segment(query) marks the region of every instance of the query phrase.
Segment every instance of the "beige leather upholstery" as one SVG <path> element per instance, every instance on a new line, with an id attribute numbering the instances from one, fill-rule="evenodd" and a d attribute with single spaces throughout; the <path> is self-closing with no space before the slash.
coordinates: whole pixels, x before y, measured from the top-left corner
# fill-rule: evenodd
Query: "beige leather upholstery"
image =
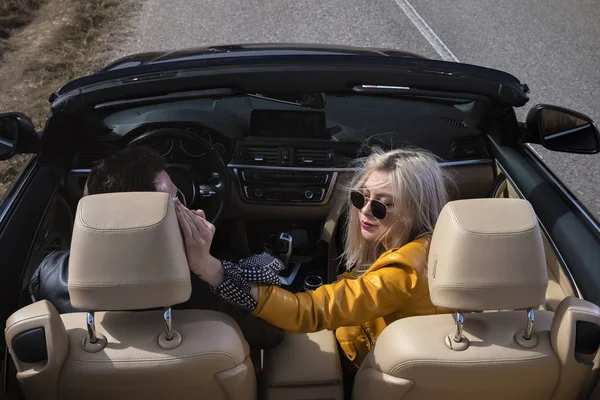
<path id="1" fill-rule="evenodd" d="M 53 305 L 46 300 L 42 300 L 16 311 L 7 319 L 5 331 L 5 339 L 17 371 L 17 378 L 22 384 L 23 393 L 26 399 L 41 399 L 54 400 L 58 398 L 57 384 L 62 366 L 67 354 L 69 345 L 66 331 L 58 313 Z M 42 327 L 45 332 L 45 343 L 47 351 L 47 360 L 34 363 L 25 363 L 15 357 L 15 351 L 13 347 L 13 340 L 18 334 Z"/>
<path id="2" fill-rule="evenodd" d="M 509 310 L 499 312 L 465 313 L 461 340 L 457 340 L 457 316 L 448 314 L 406 318 L 390 324 L 380 336 L 373 349 L 361 366 L 354 384 L 353 399 L 449 399 L 472 400 L 479 399 L 574 400 L 591 370 L 590 363 L 581 363 L 582 356 L 575 353 L 576 320 L 583 318 L 600 326 L 598 307 L 579 299 L 567 298 L 559 305 L 557 315 L 550 311 L 535 310 L 535 322 L 530 340 L 525 337 L 526 311 L 513 309 L 536 308 L 545 301 L 546 269 L 543 245 L 537 221 L 530 206 L 524 199 L 476 199 L 447 203 L 433 233 L 429 262 L 430 291 L 434 305 L 465 310 Z M 584 357 L 588 361 L 595 357 L 597 349 Z"/>
<path id="3" fill-rule="evenodd" d="M 173 338 L 167 341 L 162 311 L 99 311 L 94 313 L 97 342 L 90 341 L 86 321 L 87 313 L 57 314 L 53 306 L 44 300 L 17 311 L 7 321 L 6 336 L 8 344 L 18 334 L 37 327 L 44 327 L 49 360 L 35 364 L 23 364 L 11 350 L 26 399 L 199 399 L 255 399 L 257 395 L 255 376 L 248 345 L 235 321 L 225 314 L 204 310 L 176 310 L 171 313 Z M 164 193 L 141 193 L 120 193 L 85 197 L 78 206 L 71 257 L 69 291 L 78 299 L 76 306 L 94 310 L 145 309 L 160 306 L 171 306 L 190 297 L 190 275 L 172 200 Z"/>
<path id="4" fill-rule="evenodd" d="M 576 297 L 576 294 L 571 283 L 556 254 L 544 232 L 542 232 L 548 276 L 548 287 L 546 292 L 545 301 L 542 308 L 552 311 L 556 311 L 559 304 L 567 297 Z"/>
<path id="5" fill-rule="evenodd" d="M 552 328 L 551 335 L 552 345 L 558 356 L 561 366 L 561 374 L 555 392 L 555 399 L 570 399 L 576 397 L 589 376 L 596 353 L 586 354 L 577 354 L 575 347 L 575 341 L 578 322 L 588 322 L 600 326 L 600 307 L 580 299 L 569 297 L 562 302 L 557 309 Z"/>
<path id="6" fill-rule="evenodd" d="M 431 298 L 435 305 L 459 310 L 486 310 L 536 307 L 543 303 L 547 286 L 547 272 L 545 263 L 543 242 L 534 211 L 528 201 L 517 199 L 473 199 L 449 202 L 442 211 L 436 225 L 430 249 L 429 260 L 429 277 Z"/>
<path id="7" fill-rule="evenodd" d="M 537 321 L 535 330 L 538 334 L 538 345 L 532 349 L 524 349 L 514 341 L 515 330 L 525 326 L 525 312 L 476 313 L 465 315 L 465 336 L 470 340 L 470 347 L 463 351 L 454 351 L 445 346 L 444 337 L 454 330 L 455 323 L 452 314 L 407 318 L 393 323 L 381 334 L 373 350 L 364 361 L 355 380 L 353 398 L 385 400 L 392 399 L 412 400 L 455 399 L 515 400 L 519 399 L 536 400 L 549 400 L 559 375 L 559 361 L 552 349 L 549 331 L 553 314 L 542 310 L 536 314 Z"/>
<path id="8" fill-rule="evenodd" d="M 80 200 L 76 214 L 70 253 L 68 282 L 71 301 L 75 308 L 86 310 L 130 310 L 169 306 L 184 302 L 189 299 L 191 293 L 190 274 L 172 198 L 167 193 L 157 192 L 138 193 L 128 192 L 86 196 Z"/>
<path id="9" fill-rule="evenodd" d="M 282 343 L 275 348 L 265 351 L 263 369 L 264 367 L 265 400 L 304 399 L 322 399 L 341 400 L 343 396 L 341 365 L 334 331 L 324 330 L 319 332 L 304 334 L 286 334 Z"/>
<path id="10" fill-rule="evenodd" d="M 208 310 L 176 310 L 172 312 L 174 329 L 181 335 L 183 340 L 177 348 L 170 350 L 162 349 L 158 344 L 157 338 L 164 330 L 160 311 L 136 312 L 112 312 L 96 314 L 97 331 L 107 338 L 108 343 L 103 351 L 94 353 L 87 352 L 82 349 L 81 343 L 87 333 L 85 327 L 85 315 L 79 313 L 63 314 L 62 318 L 69 340 L 69 350 L 62 368 L 59 384 L 60 399 L 170 399 L 256 399 L 256 386 L 253 366 L 249 356 L 249 349 L 235 321 L 225 314 Z"/>

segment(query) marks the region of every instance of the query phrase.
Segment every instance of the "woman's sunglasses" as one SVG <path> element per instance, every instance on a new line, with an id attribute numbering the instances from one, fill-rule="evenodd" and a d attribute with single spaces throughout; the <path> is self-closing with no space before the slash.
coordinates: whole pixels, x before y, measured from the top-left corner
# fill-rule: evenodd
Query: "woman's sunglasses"
<path id="1" fill-rule="evenodd" d="M 366 198 L 362 192 L 356 190 L 352 190 L 350 194 L 350 199 L 353 206 L 360 210 L 364 207 L 366 203 L 370 201 L 370 207 L 372 215 L 377 219 L 381 220 L 385 218 L 387 210 L 387 206 L 378 200 L 371 200 Z"/>

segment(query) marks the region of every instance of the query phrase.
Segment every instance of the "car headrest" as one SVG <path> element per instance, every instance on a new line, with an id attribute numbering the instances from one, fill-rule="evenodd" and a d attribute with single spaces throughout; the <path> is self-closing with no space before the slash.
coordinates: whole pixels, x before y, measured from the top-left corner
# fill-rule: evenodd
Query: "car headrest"
<path id="1" fill-rule="evenodd" d="M 499 199 L 474 199 L 453 201 L 446 204 L 441 213 L 434 229 L 429 253 L 428 272 L 431 300 L 437 306 L 457 310 L 470 310 L 474 311 L 536 308 L 544 302 L 548 281 L 543 241 L 535 213 L 529 201 L 518 199 Z"/>
<path id="2" fill-rule="evenodd" d="M 86 311 L 130 310 L 167 307 L 187 301 L 191 294 L 190 273 L 173 201 L 169 194 L 160 192 L 125 192 L 85 196 L 79 202 L 76 214 L 70 253 L 68 273 L 68 286 L 71 302 L 74 307 Z"/>

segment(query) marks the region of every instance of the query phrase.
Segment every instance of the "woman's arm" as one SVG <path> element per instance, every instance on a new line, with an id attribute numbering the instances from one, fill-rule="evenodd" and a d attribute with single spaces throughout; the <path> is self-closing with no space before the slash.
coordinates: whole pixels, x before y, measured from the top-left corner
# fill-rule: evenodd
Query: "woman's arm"
<path id="1" fill-rule="evenodd" d="M 316 332 L 325 329 L 333 330 L 341 326 L 354 326 L 388 314 L 400 308 L 404 300 L 410 296 L 417 283 L 417 272 L 410 262 L 405 261 L 374 271 L 356 279 L 344 279 L 332 284 L 324 285 L 312 291 L 297 293 L 292 293 L 276 286 L 264 285 L 254 286 L 251 292 L 258 303 L 253 314 L 284 330 L 294 333 Z"/>
<path id="2" fill-rule="evenodd" d="M 341 326 L 359 325 L 369 320 L 388 314 L 401 306 L 403 300 L 410 296 L 417 284 L 417 271 L 406 256 L 396 253 L 389 261 L 387 266 L 368 273 L 356 279 L 343 279 L 335 283 L 324 285 L 313 291 L 294 294 L 290 292 L 273 285 L 249 286 L 245 282 L 246 289 L 240 287 L 239 276 L 233 276 L 227 281 L 222 263 L 210 255 L 209 250 L 215 228 L 200 215 L 180 206 L 177 210 L 180 224 L 184 238 L 190 269 L 209 284 L 219 290 L 224 289 L 234 303 L 238 294 L 242 298 L 245 292 L 251 302 L 257 304 L 252 313 L 274 325 L 290 332 L 314 332 L 325 329 L 335 329 Z"/>

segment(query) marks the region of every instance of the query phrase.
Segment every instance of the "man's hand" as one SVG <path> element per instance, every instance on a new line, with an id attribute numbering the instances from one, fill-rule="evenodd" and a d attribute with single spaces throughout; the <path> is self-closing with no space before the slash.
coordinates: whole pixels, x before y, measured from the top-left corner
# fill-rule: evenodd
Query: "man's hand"
<path id="1" fill-rule="evenodd" d="M 176 201 L 175 208 L 179 223 L 183 236 L 187 259 L 191 271 L 212 286 L 218 286 L 223 280 L 223 267 L 219 260 L 215 259 L 210 253 L 210 249 L 215 230 L 215 228 L 210 222 L 206 220 L 204 212 L 200 210 L 191 211 Z"/>

